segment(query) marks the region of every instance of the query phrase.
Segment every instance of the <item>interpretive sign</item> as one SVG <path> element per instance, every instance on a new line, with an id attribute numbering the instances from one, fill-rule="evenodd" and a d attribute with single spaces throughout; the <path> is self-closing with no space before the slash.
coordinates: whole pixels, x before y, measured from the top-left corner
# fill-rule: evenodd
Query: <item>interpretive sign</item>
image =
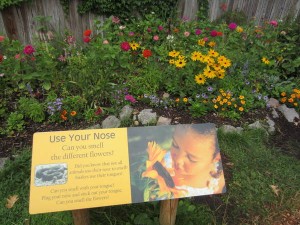
<path id="1" fill-rule="evenodd" d="M 142 127 L 86 130 L 48 132 L 34 133 L 33 144 L 29 211 L 32 214 L 88 208 L 132 203 L 152 201 L 221 193 L 225 192 L 225 184 L 216 132 L 214 124 L 189 124 L 184 125 Z"/>

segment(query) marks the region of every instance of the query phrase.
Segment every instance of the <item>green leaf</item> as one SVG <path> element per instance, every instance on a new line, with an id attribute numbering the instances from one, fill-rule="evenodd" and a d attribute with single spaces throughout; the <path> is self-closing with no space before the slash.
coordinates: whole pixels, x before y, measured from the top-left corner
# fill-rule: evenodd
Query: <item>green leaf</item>
<path id="1" fill-rule="evenodd" d="M 51 86 L 51 82 L 47 81 L 43 83 L 42 87 L 46 90 L 48 90 L 46 91 L 50 90 Z"/>

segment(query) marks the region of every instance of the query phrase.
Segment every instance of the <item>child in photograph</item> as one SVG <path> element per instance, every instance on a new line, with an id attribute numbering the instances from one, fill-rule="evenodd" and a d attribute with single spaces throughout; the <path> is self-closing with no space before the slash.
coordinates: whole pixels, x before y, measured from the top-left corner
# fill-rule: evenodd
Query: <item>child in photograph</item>
<path id="1" fill-rule="evenodd" d="M 166 167 L 169 168 L 173 168 L 173 172 L 172 177 L 176 188 L 186 190 L 186 196 L 190 196 L 205 195 L 221 193 L 225 191 L 225 182 L 222 169 L 220 153 L 217 144 L 217 137 L 215 128 L 213 124 L 200 124 L 196 125 L 177 125 L 174 132 L 171 148 L 164 158 Z"/>
<path id="2" fill-rule="evenodd" d="M 144 192 L 144 200 L 161 200 L 165 199 L 185 197 L 216 194 L 225 192 L 225 184 L 221 161 L 220 153 L 218 148 L 216 130 L 214 124 L 193 124 L 191 125 L 177 125 L 172 136 L 172 142 L 169 150 L 162 149 L 156 142 L 148 142 L 148 159 L 146 162 L 146 170 L 142 173 L 142 177 L 151 179 Z M 155 181 L 154 183 L 150 181 Z"/>

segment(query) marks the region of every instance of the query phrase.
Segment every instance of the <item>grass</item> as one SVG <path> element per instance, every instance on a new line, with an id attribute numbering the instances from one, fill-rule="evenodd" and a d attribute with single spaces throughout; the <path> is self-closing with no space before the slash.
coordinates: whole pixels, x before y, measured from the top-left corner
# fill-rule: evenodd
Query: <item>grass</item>
<path id="1" fill-rule="evenodd" d="M 273 224 L 278 218 L 282 212 L 291 212 L 300 208 L 299 191 L 300 181 L 299 177 L 300 165 L 299 160 L 283 154 L 279 151 L 270 147 L 266 133 L 260 130 L 246 130 L 242 134 L 218 132 L 218 137 L 221 150 L 225 156 L 223 164 L 225 171 L 227 193 L 221 196 L 214 196 L 210 197 L 216 204 L 197 204 L 191 199 L 180 200 L 178 208 L 176 224 Z M 63 225 L 72 224 L 72 217 L 70 212 L 51 213 L 36 215 L 29 215 L 28 210 L 30 166 L 31 153 L 29 149 L 25 149 L 12 161 L 8 161 L 0 174 L 0 224 L 11 225 L 18 225 L 25 224 L 25 220 L 29 220 L 30 225 L 38 224 L 49 225 Z M 150 225 L 158 224 L 159 212 L 159 202 L 126 205 L 90 209 L 92 225 L 101 224 L 145 224 Z M 7 197 L 16 194 L 19 199 L 11 210 L 5 207 Z M 276 186 L 279 191 L 277 196 L 272 189 L 271 185 Z"/>

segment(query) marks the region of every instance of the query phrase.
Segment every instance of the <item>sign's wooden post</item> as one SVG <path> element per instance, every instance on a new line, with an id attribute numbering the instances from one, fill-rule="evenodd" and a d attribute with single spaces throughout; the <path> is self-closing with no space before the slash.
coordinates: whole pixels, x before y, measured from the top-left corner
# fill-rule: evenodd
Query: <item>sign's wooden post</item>
<path id="1" fill-rule="evenodd" d="M 164 200 L 160 202 L 160 218 L 159 216 L 160 225 L 175 225 L 178 202 L 178 199 L 172 199 L 170 200 Z"/>
<path id="2" fill-rule="evenodd" d="M 78 210 L 73 210 L 72 213 L 73 217 L 74 225 L 90 225 L 89 210 L 87 209 L 82 209 Z"/>

